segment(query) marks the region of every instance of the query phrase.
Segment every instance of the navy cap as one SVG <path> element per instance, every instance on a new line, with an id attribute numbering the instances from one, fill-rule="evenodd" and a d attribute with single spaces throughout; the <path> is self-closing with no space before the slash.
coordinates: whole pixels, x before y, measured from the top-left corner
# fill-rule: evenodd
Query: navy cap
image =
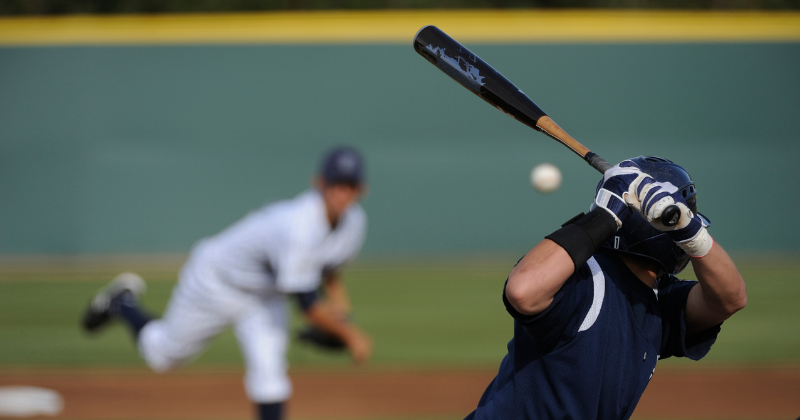
<path id="1" fill-rule="evenodd" d="M 355 185 L 361 184 L 364 179 L 364 163 L 362 157 L 355 149 L 347 147 L 341 147 L 330 150 L 326 153 L 322 161 L 320 173 L 324 180 L 328 183 L 345 183 Z"/>

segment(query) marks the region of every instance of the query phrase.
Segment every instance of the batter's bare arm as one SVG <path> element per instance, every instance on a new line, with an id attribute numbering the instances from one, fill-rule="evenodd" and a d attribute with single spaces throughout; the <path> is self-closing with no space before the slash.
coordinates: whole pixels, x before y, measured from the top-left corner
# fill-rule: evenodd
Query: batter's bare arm
<path id="1" fill-rule="evenodd" d="M 545 310 L 553 300 L 556 293 L 574 271 L 574 264 L 568 253 L 560 246 L 549 239 L 545 239 L 528 252 L 510 273 L 505 291 L 506 298 L 513 307 L 520 313 L 526 315 L 535 315 Z"/>
<path id="2" fill-rule="evenodd" d="M 686 320 L 689 333 L 704 331 L 723 322 L 746 305 L 747 299 L 745 283 L 734 263 L 719 243 L 715 242 L 708 253 L 702 258 L 691 258 L 692 264 L 699 283 L 691 291 L 687 299 Z"/>

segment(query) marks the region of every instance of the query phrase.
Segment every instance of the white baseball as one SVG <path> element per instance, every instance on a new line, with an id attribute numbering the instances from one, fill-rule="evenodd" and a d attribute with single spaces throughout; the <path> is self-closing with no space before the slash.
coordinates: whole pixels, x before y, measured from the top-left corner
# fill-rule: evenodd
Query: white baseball
<path id="1" fill-rule="evenodd" d="M 558 189 L 562 180 L 562 175 L 559 169 L 555 165 L 548 163 L 542 163 L 533 168 L 531 172 L 530 178 L 532 186 L 538 191 L 542 193 L 550 193 Z"/>

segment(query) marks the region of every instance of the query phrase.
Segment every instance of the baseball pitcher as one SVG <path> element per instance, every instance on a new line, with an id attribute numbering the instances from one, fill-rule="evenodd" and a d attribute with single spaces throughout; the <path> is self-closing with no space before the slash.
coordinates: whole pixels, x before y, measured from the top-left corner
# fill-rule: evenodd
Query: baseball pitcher
<path id="1" fill-rule="evenodd" d="M 136 299 L 146 288 L 141 278 L 132 273 L 123 273 L 95 295 L 86 311 L 83 323 L 85 329 L 95 331 L 112 319 L 120 319 L 132 329 L 141 357 L 155 371 L 164 372 L 189 361 L 201 352 L 213 338 L 229 325 L 233 327 L 246 363 L 245 389 L 250 399 L 255 403 L 260 420 L 282 419 L 283 405 L 293 391 L 287 373 L 286 351 L 289 339 L 287 305 L 289 300 L 296 300 L 314 331 L 310 339 L 320 338 L 347 348 L 357 364 L 370 358 L 372 345 L 368 336 L 349 321 L 350 306 L 347 293 L 338 275 L 339 268 L 356 257 L 364 241 L 367 222 L 365 212 L 357 202 L 365 190 L 362 157 L 353 148 L 337 148 L 325 154 L 314 187 L 292 199 L 273 203 L 255 211 L 220 233 L 196 244 L 182 269 L 163 317 L 153 320 L 140 309 Z M 320 299 L 317 292 L 321 285 L 327 299 Z"/>
<path id="2" fill-rule="evenodd" d="M 507 310 L 514 319 L 514 334 L 498 372 L 467 419 L 629 419 L 655 370 L 657 360 L 675 356 L 698 360 L 707 354 L 719 333 L 721 323 L 746 305 L 745 283 L 726 251 L 708 235 L 709 220 L 697 212 L 697 191 L 694 183 L 683 167 L 660 157 L 638 157 L 621 162 L 606 172 L 597 187 L 595 199 L 588 214 L 576 216 L 529 251 L 510 272 L 502 295 Z M 674 204 L 682 210 L 677 226 L 667 227 L 660 220 L 663 209 Z M 675 276 L 691 262 L 698 281 L 679 280 Z"/>

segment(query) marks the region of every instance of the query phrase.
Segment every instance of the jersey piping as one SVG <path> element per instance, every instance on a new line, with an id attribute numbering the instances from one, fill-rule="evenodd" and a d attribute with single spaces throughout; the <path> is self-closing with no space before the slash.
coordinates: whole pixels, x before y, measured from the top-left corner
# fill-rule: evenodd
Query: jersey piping
<path id="1" fill-rule="evenodd" d="M 579 328 L 578 333 L 590 329 L 599 316 L 603 303 L 605 292 L 605 277 L 599 265 L 593 256 L 587 262 L 588 265 L 591 271 L 593 282 L 593 300 L 590 308 L 587 314 Z"/>

